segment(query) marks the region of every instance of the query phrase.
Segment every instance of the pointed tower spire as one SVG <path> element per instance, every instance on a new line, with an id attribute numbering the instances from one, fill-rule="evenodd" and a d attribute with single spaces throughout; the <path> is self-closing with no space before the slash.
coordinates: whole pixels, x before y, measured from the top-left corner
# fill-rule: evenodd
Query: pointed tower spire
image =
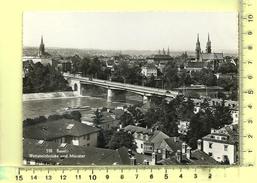
<path id="1" fill-rule="evenodd" d="M 208 40 L 206 46 L 206 53 L 211 53 L 212 52 L 211 47 L 211 45 L 210 36 L 208 32 Z"/>
<path id="2" fill-rule="evenodd" d="M 164 48 L 163 49 L 163 55 L 166 55 Z"/>
<path id="3" fill-rule="evenodd" d="M 43 42 L 43 35 L 41 35 L 41 44 L 45 44 Z"/>
<path id="4" fill-rule="evenodd" d="M 40 57 L 44 55 L 45 53 L 45 48 L 43 40 L 43 36 L 41 34 L 41 40 L 38 52 L 38 56 Z"/>
<path id="5" fill-rule="evenodd" d="M 201 50 L 199 38 L 199 32 L 197 35 L 196 50 L 195 48 L 196 54 L 196 60 L 198 60 L 199 62 L 201 51 Z"/>
<path id="6" fill-rule="evenodd" d="M 159 56 L 161 54 L 161 50 L 159 48 L 158 52 Z"/>
<path id="7" fill-rule="evenodd" d="M 167 55 L 170 55 L 170 51 L 169 46 L 167 50 Z"/>

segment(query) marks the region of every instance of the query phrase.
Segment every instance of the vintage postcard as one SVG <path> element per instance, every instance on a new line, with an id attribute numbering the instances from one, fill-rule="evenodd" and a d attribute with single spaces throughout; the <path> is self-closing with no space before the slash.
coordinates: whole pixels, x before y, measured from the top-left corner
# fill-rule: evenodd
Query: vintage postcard
<path id="1" fill-rule="evenodd" d="M 234 12 L 109 12 L 34 12 L 23 12 L 23 130 L 23 165 L 30 165 L 188 165 L 239 165 L 239 93 L 238 14 Z"/>

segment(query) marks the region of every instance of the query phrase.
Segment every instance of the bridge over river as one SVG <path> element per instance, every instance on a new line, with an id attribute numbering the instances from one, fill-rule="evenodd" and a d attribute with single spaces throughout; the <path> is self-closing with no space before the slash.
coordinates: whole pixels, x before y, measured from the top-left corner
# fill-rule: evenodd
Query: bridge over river
<path id="1" fill-rule="evenodd" d="M 179 93 L 176 91 L 167 90 L 163 89 L 149 87 L 130 84 L 116 82 L 91 78 L 79 76 L 80 75 L 68 74 L 64 73 L 63 75 L 65 79 L 66 79 L 73 90 L 74 91 L 78 92 L 79 95 L 82 95 L 84 87 L 82 86 L 87 85 L 93 85 L 106 88 L 107 90 L 107 102 L 111 102 L 115 94 L 115 92 L 131 92 L 142 96 L 143 102 L 143 103 L 147 103 L 150 97 L 154 95 L 159 96 L 170 98 L 175 98 Z"/>

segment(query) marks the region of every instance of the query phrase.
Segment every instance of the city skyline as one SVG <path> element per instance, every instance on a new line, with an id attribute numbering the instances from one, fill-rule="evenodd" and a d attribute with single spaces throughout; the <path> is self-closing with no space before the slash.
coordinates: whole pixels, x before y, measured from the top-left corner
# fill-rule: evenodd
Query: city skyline
<path id="1" fill-rule="evenodd" d="M 194 51 L 197 35 L 200 35 L 201 50 L 205 50 L 209 32 L 212 45 L 213 51 L 228 51 L 237 52 L 238 47 L 237 34 L 237 13 L 192 13 L 178 12 L 174 13 L 168 12 L 145 12 L 141 13 L 137 12 L 123 13 L 85 13 L 79 12 L 69 13 L 30 13 L 24 13 L 24 17 L 23 46 L 36 47 L 40 44 L 40 37 L 43 35 L 48 48 L 54 47 L 65 48 L 91 49 L 108 50 L 150 50 L 152 51 L 164 48 L 168 48 L 172 51 Z M 81 24 L 84 20 L 88 24 Z M 180 31 L 175 30 L 183 30 L 183 36 Z M 186 22 L 183 24 L 180 22 Z M 211 22 L 211 24 L 206 23 Z"/>

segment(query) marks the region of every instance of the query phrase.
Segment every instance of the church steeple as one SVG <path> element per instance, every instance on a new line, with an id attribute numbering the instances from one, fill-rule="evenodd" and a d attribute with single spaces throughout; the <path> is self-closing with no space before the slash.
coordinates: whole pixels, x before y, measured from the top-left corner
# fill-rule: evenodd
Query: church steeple
<path id="1" fill-rule="evenodd" d="M 163 55 L 166 55 L 165 50 L 163 47 Z"/>
<path id="2" fill-rule="evenodd" d="M 167 50 L 167 55 L 170 55 L 170 51 L 169 46 Z"/>
<path id="3" fill-rule="evenodd" d="M 38 55 L 40 57 L 44 55 L 45 53 L 45 48 L 43 40 L 43 36 L 41 36 L 41 40 L 39 48 Z"/>
<path id="4" fill-rule="evenodd" d="M 199 38 L 199 34 L 197 34 L 197 38 L 196 47 L 195 52 L 196 50 L 196 60 L 199 60 L 200 58 L 201 50 Z"/>
<path id="5" fill-rule="evenodd" d="M 206 46 L 206 53 L 211 53 L 212 49 L 211 51 L 211 43 L 209 33 L 208 34 L 208 40 Z"/>

